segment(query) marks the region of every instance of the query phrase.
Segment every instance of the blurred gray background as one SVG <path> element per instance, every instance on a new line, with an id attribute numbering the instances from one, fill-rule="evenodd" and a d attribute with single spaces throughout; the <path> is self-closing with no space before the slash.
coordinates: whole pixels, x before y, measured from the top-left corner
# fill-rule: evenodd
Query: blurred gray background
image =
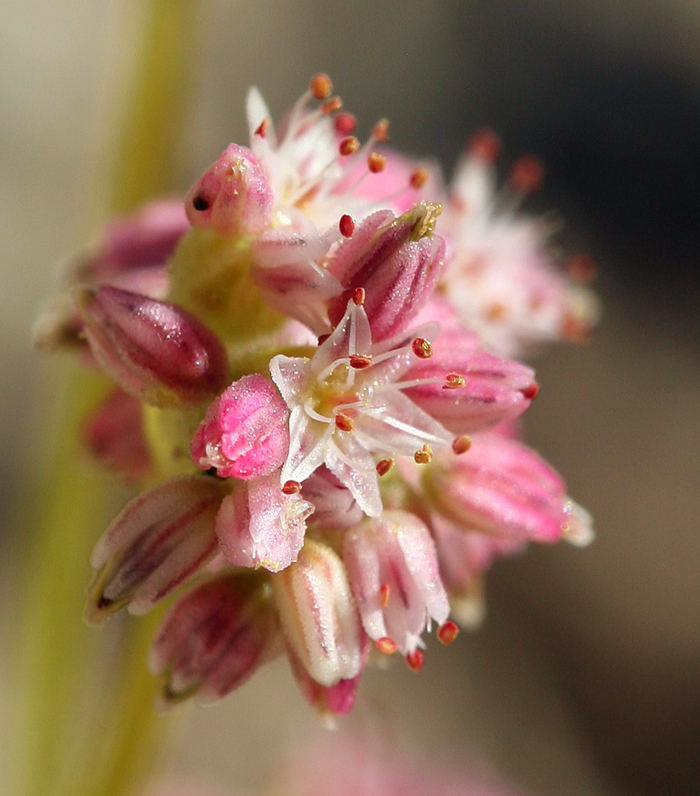
<path id="1" fill-rule="evenodd" d="M 523 558 L 498 565 L 488 583 L 489 612 L 483 629 L 445 650 L 431 646 L 424 671 L 417 677 L 401 666 L 366 676 L 351 726 L 402 726 L 410 743 L 427 753 L 492 767 L 534 794 L 700 794 L 700 464 L 699 210 L 700 72 L 700 5 L 697 0 L 571 1 L 404 0 L 375 3 L 208 2 L 198 55 L 199 81 L 186 138 L 186 171 L 176 177 L 183 189 L 231 140 L 246 141 L 243 107 L 246 86 L 257 83 L 276 115 L 288 108 L 315 71 L 326 70 L 366 134 L 377 117 L 390 118 L 393 144 L 420 155 L 437 153 L 449 171 L 470 133 L 487 123 L 503 136 L 506 160 L 526 150 L 539 153 L 549 170 L 545 188 L 532 204 L 533 211 L 556 208 L 567 223 L 561 238 L 570 251 L 585 250 L 598 261 L 605 316 L 594 341 L 586 347 L 552 349 L 536 362 L 542 390 L 527 419 L 529 441 L 563 472 L 572 495 L 594 514 L 599 539 L 585 552 L 566 547 L 533 549 Z M 123 88 L 118 67 L 129 50 L 129 15 L 139 3 L 89 0 L 5 0 L 0 17 L 0 369 L 2 542 L 13 507 L 11 498 L 32 470 L 26 451 L 39 408 L 31 402 L 44 369 L 28 345 L 29 328 L 39 301 L 51 291 L 54 263 L 91 233 L 88 183 L 96 173 L 113 93 Z M 289 737 L 313 730 L 314 720 L 296 692 L 285 666 L 278 663 L 219 706 L 194 711 L 172 770 L 254 787 L 263 784 Z"/>

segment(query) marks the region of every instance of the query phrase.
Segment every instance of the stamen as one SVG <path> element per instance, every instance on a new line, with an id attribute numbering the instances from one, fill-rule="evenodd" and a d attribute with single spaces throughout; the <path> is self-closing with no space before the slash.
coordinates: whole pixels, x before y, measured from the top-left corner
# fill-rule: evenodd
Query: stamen
<path id="1" fill-rule="evenodd" d="M 405 659 L 407 664 L 413 671 L 418 672 L 423 667 L 424 661 L 424 655 L 421 649 L 417 649 L 414 651 L 406 654 Z"/>
<path id="2" fill-rule="evenodd" d="M 382 608 L 386 608 L 388 604 L 391 592 L 391 588 L 389 583 L 383 583 L 380 588 L 380 600 Z"/>
<path id="3" fill-rule="evenodd" d="M 377 141 L 382 143 L 387 141 L 388 135 L 389 121 L 386 119 L 380 119 L 375 125 L 372 131 L 372 137 Z"/>
<path id="4" fill-rule="evenodd" d="M 339 151 L 342 156 L 346 156 L 356 153 L 360 147 L 360 141 L 354 136 L 349 136 L 340 141 L 339 147 Z"/>
<path id="5" fill-rule="evenodd" d="M 520 391 L 526 399 L 533 400 L 538 394 L 540 389 L 538 383 L 533 381 L 528 387 L 524 388 Z"/>
<path id="6" fill-rule="evenodd" d="M 260 138 L 265 139 L 270 122 L 268 118 L 264 118 L 263 120 L 257 128 L 254 134 L 259 136 Z"/>
<path id="7" fill-rule="evenodd" d="M 342 412 L 336 413 L 334 418 L 336 427 L 340 430 L 344 432 L 352 432 L 355 426 L 354 422 L 351 417 L 346 414 Z"/>
<path id="8" fill-rule="evenodd" d="M 446 383 L 443 385 L 443 389 L 456 389 L 465 386 L 466 382 L 465 378 L 461 375 L 456 373 L 449 373 L 446 377 Z"/>
<path id="9" fill-rule="evenodd" d="M 468 146 L 468 150 L 471 154 L 475 155 L 488 162 L 493 162 L 499 157 L 501 150 L 501 142 L 498 136 L 492 130 L 486 129 L 475 132 Z"/>
<path id="10" fill-rule="evenodd" d="M 410 184 L 412 188 L 416 189 L 420 189 L 424 185 L 428 178 L 429 174 L 427 170 L 423 167 L 417 167 L 412 173 L 410 177 Z"/>
<path id="11" fill-rule="evenodd" d="M 433 354 L 433 348 L 431 342 L 424 338 L 415 338 L 412 343 L 412 349 L 414 354 L 421 359 L 429 359 Z"/>
<path id="12" fill-rule="evenodd" d="M 312 79 L 310 85 L 310 91 L 313 97 L 318 100 L 324 100 L 328 98 L 332 90 L 332 83 L 328 75 L 324 73 L 317 73 Z"/>
<path id="13" fill-rule="evenodd" d="M 366 295 L 365 288 L 359 287 L 354 290 L 353 295 L 353 301 L 356 306 L 361 306 L 365 303 Z"/>
<path id="14" fill-rule="evenodd" d="M 343 112 L 337 115 L 334 119 L 335 130 L 341 135 L 349 135 L 353 133 L 357 126 L 357 120 L 351 113 Z"/>
<path id="15" fill-rule="evenodd" d="M 299 493 L 302 487 L 300 483 L 296 481 L 292 480 L 287 480 L 282 487 L 282 492 L 287 495 L 291 495 Z"/>
<path id="16" fill-rule="evenodd" d="M 456 455 L 460 455 L 466 452 L 470 449 L 472 443 L 470 438 L 466 435 L 457 438 L 453 441 L 452 446 L 453 451 Z"/>
<path id="17" fill-rule="evenodd" d="M 372 364 L 372 355 L 364 355 L 356 354 L 354 355 L 350 355 L 349 359 L 351 367 L 359 370 L 369 368 Z"/>
<path id="18" fill-rule="evenodd" d="M 415 452 L 414 459 L 417 464 L 430 464 L 433 458 L 433 452 L 431 448 L 428 444 L 424 444 L 421 450 Z"/>
<path id="19" fill-rule="evenodd" d="M 516 160 L 512 165 L 509 177 L 509 182 L 511 186 L 517 193 L 528 194 L 533 192 L 539 188 L 544 178 L 544 168 L 539 159 L 532 155 L 526 155 Z"/>
<path id="20" fill-rule="evenodd" d="M 500 302 L 495 302 L 487 308 L 486 313 L 488 319 L 495 322 L 504 321 L 507 317 L 508 313 L 508 309 L 506 305 Z"/>
<path id="21" fill-rule="evenodd" d="M 445 645 L 451 644 L 455 639 L 459 632 L 459 628 L 455 622 L 449 620 L 439 627 L 436 634 L 440 642 Z"/>
<path id="22" fill-rule="evenodd" d="M 354 231 L 355 225 L 354 221 L 350 215 L 344 214 L 340 219 L 339 225 L 339 229 L 342 235 L 347 238 L 351 237 Z"/>
<path id="23" fill-rule="evenodd" d="M 377 473 L 380 477 L 386 475 L 392 468 L 394 463 L 393 459 L 382 459 L 377 463 L 376 468 Z"/>
<path id="24" fill-rule="evenodd" d="M 386 161 L 385 157 L 379 153 L 375 152 L 371 152 L 367 160 L 368 168 L 371 173 L 379 173 L 384 170 Z"/>
<path id="25" fill-rule="evenodd" d="M 325 101 L 321 107 L 322 113 L 327 116 L 341 109 L 342 107 L 342 101 L 340 97 L 337 96 Z"/>
<path id="26" fill-rule="evenodd" d="M 392 639 L 388 637 L 383 637 L 376 641 L 376 646 L 379 651 L 387 655 L 393 655 L 396 651 L 397 647 L 396 642 Z"/>

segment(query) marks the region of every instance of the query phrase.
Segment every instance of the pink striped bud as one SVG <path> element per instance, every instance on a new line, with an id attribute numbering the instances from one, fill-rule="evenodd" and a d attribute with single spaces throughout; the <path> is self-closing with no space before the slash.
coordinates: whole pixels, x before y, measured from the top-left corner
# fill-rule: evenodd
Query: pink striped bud
<path id="1" fill-rule="evenodd" d="M 172 607 L 161 624 L 151 648 L 149 664 L 152 672 L 161 677 L 160 703 L 166 708 L 195 694 L 201 702 L 221 698 L 245 682 L 261 665 L 270 660 L 284 649 L 269 587 L 264 579 L 245 573 L 226 572 L 196 585 Z"/>
<path id="2" fill-rule="evenodd" d="M 281 467 L 287 457 L 289 448 L 288 411 L 285 403 L 270 380 L 257 374 L 240 378 L 224 391 L 210 406 L 191 443 L 191 455 L 194 462 L 203 469 L 216 468 L 218 476 L 246 479 L 270 474 Z"/>
<path id="3" fill-rule="evenodd" d="M 272 579 L 274 594 L 285 636 L 292 651 L 312 679 L 322 686 L 329 687 L 354 678 L 360 673 L 362 667 L 363 633 L 342 562 L 331 548 L 319 542 L 307 540 L 296 562 Z"/>
<path id="4" fill-rule="evenodd" d="M 143 407 L 138 400 L 118 388 L 109 394 L 94 414 L 88 418 L 83 431 L 83 438 L 90 453 L 101 463 L 131 480 L 137 480 L 148 473 L 152 465 L 152 459 L 143 431 Z"/>
<path id="5" fill-rule="evenodd" d="M 411 400 L 456 435 L 468 434 L 487 429 L 503 421 L 519 416 L 528 408 L 537 390 L 532 369 L 515 361 L 503 360 L 481 349 L 471 332 L 454 332 L 442 334 L 432 341 L 432 357 L 415 361 L 404 377 L 405 381 L 420 380 L 424 382 L 404 390 Z"/>
<path id="6" fill-rule="evenodd" d="M 313 511 L 313 506 L 297 493 L 286 494 L 280 485 L 279 471 L 272 475 L 235 483 L 232 493 L 224 499 L 215 525 L 222 552 L 231 563 L 244 567 L 263 567 L 273 572 L 283 570 L 296 560 L 304 541 L 307 519 Z"/>
<path id="7" fill-rule="evenodd" d="M 474 438 L 470 450 L 460 456 L 444 455 L 423 473 L 423 491 L 430 508 L 461 528 L 509 538 L 553 543 L 563 537 L 582 545 L 593 539 L 590 518 L 585 511 L 567 498 L 565 485 L 559 475 L 533 451 L 520 443 L 498 434 L 485 434 Z"/>
<path id="8" fill-rule="evenodd" d="M 89 588 L 86 620 L 91 624 L 101 624 L 110 615 L 126 605 L 131 614 L 144 614 L 201 569 L 219 550 L 214 528 L 216 515 L 225 491 L 217 480 L 203 476 L 184 476 L 172 479 L 140 495 L 129 503 L 115 519 L 97 544 L 91 558 L 92 567 L 98 570 Z"/>
<path id="9" fill-rule="evenodd" d="M 188 219 L 193 226 L 200 229 L 210 229 L 221 235 L 258 234 L 267 227 L 271 219 L 274 197 L 261 164 L 251 150 L 231 143 L 218 159 L 190 189 L 185 200 L 185 207 Z"/>
<path id="10" fill-rule="evenodd" d="M 436 549 L 427 526 L 415 516 L 403 511 L 385 511 L 380 519 L 367 519 L 345 534 L 343 553 L 351 585 L 366 632 L 372 640 L 391 639 L 403 654 L 411 654 L 421 645 L 420 635 L 432 619 L 440 625 L 446 621 L 449 614 L 449 603 L 439 575 Z"/>
<path id="11" fill-rule="evenodd" d="M 95 358 L 126 392 L 137 396 L 150 405 L 180 408 L 197 405 L 219 393 L 228 381 L 228 364 L 225 349 L 216 336 L 196 318 L 178 306 L 112 287 L 104 286 L 97 289 L 88 287 L 76 288 L 73 294 L 85 324 L 84 331 Z"/>
<path id="12" fill-rule="evenodd" d="M 339 280 L 344 292 L 329 301 L 329 319 L 334 326 L 342 319 L 348 302 L 357 288 L 364 288 L 366 296 L 364 305 L 372 330 L 372 336 L 375 343 L 388 338 L 404 330 L 417 314 L 431 295 L 444 268 L 445 256 L 445 242 L 441 237 L 433 235 L 436 218 L 441 211 L 440 205 L 422 202 L 397 219 L 391 211 L 379 211 L 368 217 L 338 249 L 328 264 L 328 271 Z"/>

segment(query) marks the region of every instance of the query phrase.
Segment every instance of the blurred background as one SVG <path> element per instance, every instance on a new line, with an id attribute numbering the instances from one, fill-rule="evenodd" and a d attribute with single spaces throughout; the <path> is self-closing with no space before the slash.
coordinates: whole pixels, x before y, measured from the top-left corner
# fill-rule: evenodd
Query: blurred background
<path id="1" fill-rule="evenodd" d="M 700 794 L 700 323 L 700 157 L 700 4 L 695 0 L 527 0 L 395 0 L 334 4 L 308 0 L 244 3 L 209 0 L 197 46 L 197 86 L 184 139 L 186 169 L 172 178 L 183 189 L 231 141 L 247 141 L 243 109 L 246 87 L 257 84 L 279 117 L 320 69 L 328 72 L 365 135 L 379 116 L 391 119 L 392 144 L 420 155 L 438 154 L 448 172 L 471 132 L 487 124 L 503 137 L 506 161 L 523 152 L 536 152 L 548 167 L 546 185 L 530 206 L 532 213 L 555 208 L 565 223 L 560 240 L 568 251 L 585 251 L 597 261 L 605 318 L 588 346 L 553 348 L 535 361 L 542 392 L 526 419 L 528 440 L 565 475 L 571 495 L 595 515 L 598 540 L 585 551 L 564 547 L 532 549 L 523 558 L 498 564 L 487 583 L 488 615 L 479 633 L 462 635 L 448 651 L 433 645 L 418 678 L 402 665 L 366 676 L 350 727 L 379 726 L 427 755 L 490 768 L 533 794 Z M 55 263 L 93 232 L 90 199 L 115 92 L 124 91 L 120 63 L 129 54 L 129 19 L 139 3 L 113 0 L 5 0 L 0 21 L 0 336 L 1 551 L 2 595 L 13 591 L 13 561 L 22 544 L 12 525 L 19 488 L 32 476 L 34 462 L 27 452 L 41 408 L 34 399 L 46 368 L 29 347 L 29 329 L 39 302 L 51 292 Z M 285 664 L 275 664 L 221 704 L 193 711 L 171 770 L 255 789 L 266 781 L 290 737 L 313 731 L 316 720 L 297 694 Z"/>

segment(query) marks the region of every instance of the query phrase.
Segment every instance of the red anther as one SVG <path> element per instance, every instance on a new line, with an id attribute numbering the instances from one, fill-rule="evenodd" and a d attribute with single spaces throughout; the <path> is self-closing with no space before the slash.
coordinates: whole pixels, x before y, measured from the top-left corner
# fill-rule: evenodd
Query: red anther
<path id="1" fill-rule="evenodd" d="M 465 378 L 461 375 L 456 373 L 449 373 L 446 377 L 446 382 L 444 386 L 443 384 L 443 389 L 456 389 L 465 386 L 466 382 Z"/>
<path id="2" fill-rule="evenodd" d="M 415 355 L 421 359 L 429 359 L 433 354 L 433 348 L 431 342 L 424 338 L 415 338 L 412 343 L 412 349 Z"/>
<path id="3" fill-rule="evenodd" d="M 420 189 L 424 185 L 428 178 L 429 174 L 428 170 L 423 167 L 417 167 L 412 173 L 410 177 L 410 184 L 412 188 L 416 189 Z"/>
<path id="4" fill-rule="evenodd" d="M 388 139 L 388 135 L 389 121 L 386 119 L 380 119 L 375 125 L 372 132 L 372 137 L 379 142 L 384 142 Z"/>
<path id="5" fill-rule="evenodd" d="M 287 495 L 291 495 L 299 493 L 302 487 L 300 483 L 296 481 L 292 480 L 288 480 L 283 484 L 282 488 L 282 492 Z"/>
<path id="6" fill-rule="evenodd" d="M 339 147 L 339 151 L 342 156 L 346 156 L 356 153 L 360 147 L 360 141 L 354 136 L 349 136 L 340 141 Z"/>
<path id="7" fill-rule="evenodd" d="M 354 428 L 354 422 L 351 417 L 346 414 L 342 412 L 337 412 L 334 419 L 336 427 L 340 430 L 344 432 L 351 432 Z"/>
<path id="8" fill-rule="evenodd" d="M 332 98 L 325 101 L 321 106 L 321 110 L 324 115 L 330 115 L 335 112 L 339 110 L 342 106 L 342 101 L 340 97 L 337 96 Z"/>
<path id="9" fill-rule="evenodd" d="M 436 634 L 440 642 L 445 645 L 451 644 L 455 639 L 459 632 L 459 626 L 454 622 L 449 620 L 439 627 Z"/>
<path id="10" fill-rule="evenodd" d="M 532 401 L 538 394 L 540 389 L 538 383 L 533 381 L 529 386 L 520 390 L 524 397 Z"/>
<path id="11" fill-rule="evenodd" d="M 413 671 L 418 672 L 423 667 L 424 661 L 424 655 L 421 649 L 417 649 L 414 651 L 406 654 L 405 659 L 407 664 Z"/>
<path id="12" fill-rule="evenodd" d="M 336 132 L 345 136 L 352 134 L 357 126 L 357 120 L 351 113 L 343 112 L 334 117 L 334 124 Z"/>
<path id="13" fill-rule="evenodd" d="M 396 651 L 397 647 L 396 642 L 392 639 L 388 637 L 383 637 L 376 641 L 376 646 L 379 651 L 387 655 L 393 655 Z"/>
<path id="14" fill-rule="evenodd" d="M 453 440 L 452 447 L 454 454 L 460 455 L 466 452 L 470 449 L 472 443 L 470 438 L 467 435 L 456 438 Z"/>
<path id="15" fill-rule="evenodd" d="M 339 229 L 342 235 L 347 238 L 351 237 L 354 231 L 355 227 L 354 221 L 350 215 L 346 214 L 341 216 L 339 223 Z"/>
<path id="16" fill-rule="evenodd" d="M 579 343 L 586 342 L 591 338 L 594 326 L 589 322 L 572 314 L 567 314 L 564 318 L 562 326 L 562 331 L 566 340 L 570 342 Z"/>
<path id="17" fill-rule="evenodd" d="M 415 452 L 414 457 L 414 461 L 418 464 L 430 464 L 433 458 L 433 452 L 431 448 L 428 444 L 424 444 L 421 450 Z"/>
<path id="18" fill-rule="evenodd" d="M 313 97 L 318 100 L 324 100 L 328 98 L 332 90 L 332 83 L 328 75 L 324 73 L 317 73 L 312 79 L 310 85 L 310 91 Z"/>
<path id="19" fill-rule="evenodd" d="M 475 133 L 472 137 L 468 146 L 468 150 L 471 154 L 475 155 L 488 162 L 493 162 L 499 157 L 501 150 L 501 142 L 498 136 L 490 129 L 483 129 Z"/>
<path id="20" fill-rule="evenodd" d="M 358 355 L 356 354 L 349 357 L 351 367 L 359 370 L 369 368 L 372 364 L 372 355 Z"/>
<path id="21" fill-rule="evenodd" d="M 258 136 L 263 139 L 266 137 L 267 131 L 270 123 L 268 118 L 264 118 L 260 125 L 256 129 L 254 134 Z"/>
<path id="22" fill-rule="evenodd" d="M 371 152 L 368 157 L 367 161 L 368 167 L 370 172 L 375 173 L 380 173 L 384 169 L 386 161 L 385 157 L 379 153 L 375 152 Z"/>
<path id="23" fill-rule="evenodd" d="M 578 254 L 571 257 L 566 265 L 566 270 L 569 276 L 575 281 L 582 283 L 586 283 L 594 279 L 597 273 L 597 267 L 595 262 L 589 257 L 583 254 Z"/>
<path id="24" fill-rule="evenodd" d="M 379 476 L 383 476 L 390 471 L 394 463 L 393 459 L 381 459 L 376 465 L 376 470 Z"/>
<path id="25" fill-rule="evenodd" d="M 353 301 L 356 306 L 361 306 L 365 303 L 366 295 L 365 288 L 359 287 L 353 291 Z"/>
<path id="26" fill-rule="evenodd" d="M 512 165 L 509 177 L 510 186 L 516 191 L 525 194 L 532 193 L 540 187 L 544 178 L 544 167 L 538 158 L 533 155 L 528 155 L 518 158 Z"/>
<path id="27" fill-rule="evenodd" d="M 390 596 L 391 590 L 390 584 L 385 583 L 380 586 L 380 601 L 382 608 L 386 608 L 388 604 Z"/>

